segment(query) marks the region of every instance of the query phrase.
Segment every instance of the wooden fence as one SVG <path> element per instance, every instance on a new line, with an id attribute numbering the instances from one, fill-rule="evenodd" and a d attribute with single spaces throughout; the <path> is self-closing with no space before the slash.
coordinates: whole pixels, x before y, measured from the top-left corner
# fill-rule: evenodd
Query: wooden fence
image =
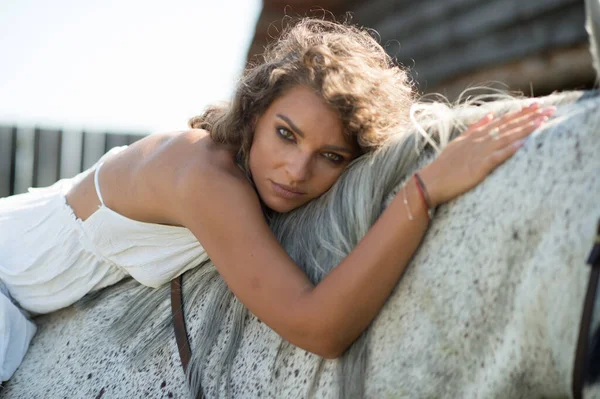
<path id="1" fill-rule="evenodd" d="M 101 133 L 35 128 L 21 128 L 14 126 L 0 126 L 0 197 L 26 192 L 29 187 L 42 187 L 50 185 L 62 178 L 71 177 L 93 165 L 103 154 L 113 147 L 131 144 L 144 136 L 140 134 L 108 133 Z"/>

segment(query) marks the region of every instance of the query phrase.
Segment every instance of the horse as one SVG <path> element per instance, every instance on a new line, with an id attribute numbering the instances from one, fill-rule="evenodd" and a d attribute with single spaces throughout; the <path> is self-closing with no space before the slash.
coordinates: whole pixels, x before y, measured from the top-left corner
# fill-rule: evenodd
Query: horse
<path id="1" fill-rule="evenodd" d="M 183 290 L 193 359 L 187 378 L 181 367 L 172 333 L 168 285 L 154 290 L 128 281 L 89 296 L 86 302 L 36 319 L 40 328 L 22 364 L 2 392 L 5 397 L 90 397 L 105 394 L 111 397 L 180 397 L 195 396 L 200 386 L 207 397 L 227 396 L 242 397 L 518 397 L 569 396 L 570 379 L 582 300 L 589 272 L 584 259 L 593 243 L 596 218 L 600 217 L 600 127 L 600 96 L 597 91 L 560 93 L 536 100 L 545 105 L 554 104 L 559 107 L 553 119 L 530 137 L 524 147 L 473 190 L 439 207 L 422 243 L 386 304 L 368 329 L 341 358 L 329 361 L 290 345 L 251 314 L 234 298 L 210 261 L 185 274 Z M 270 225 L 284 247 L 315 283 L 322 279 L 360 239 L 412 172 L 436 157 L 432 148 L 416 151 L 416 135 L 411 135 L 353 164 L 329 192 L 306 207 L 274 218 Z M 491 110 L 498 114 L 529 104 L 532 99 L 491 102 L 455 111 L 453 116 L 467 125 Z M 587 390 L 600 395 L 594 384 Z M 406 152 L 414 152 L 414 159 L 406 159 Z"/>
<path id="2" fill-rule="evenodd" d="M 367 330 L 340 359 L 326 360 L 290 345 L 245 309 L 229 290 L 210 261 L 204 262 L 184 276 L 183 293 L 187 327 L 191 339 L 192 361 L 186 375 L 182 369 L 172 330 L 168 285 L 153 290 L 129 280 L 87 296 L 80 304 L 35 319 L 39 330 L 21 366 L 1 390 L 3 397 L 146 397 L 227 396 L 250 398 L 279 397 L 408 397 L 569 397 L 580 315 L 589 273 L 584 261 L 594 241 L 596 221 L 600 216 L 600 93 L 593 91 L 560 93 L 536 99 L 540 104 L 559 106 L 552 120 L 528 138 L 524 147 L 471 191 L 439 207 L 421 244 L 386 304 Z M 440 124 L 400 133 L 394 143 L 353 163 L 329 192 L 308 205 L 270 220 L 271 228 L 286 250 L 316 284 L 353 248 L 413 172 L 435 159 L 437 149 L 459 134 L 460 129 L 492 110 L 498 115 L 528 104 L 534 99 L 506 99 L 445 111 L 447 135 Z M 588 380 L 586 397 L 600 397 L 600 384 Z M 600 308 L 594 311 L 594 331 L 600 324 Z"/>

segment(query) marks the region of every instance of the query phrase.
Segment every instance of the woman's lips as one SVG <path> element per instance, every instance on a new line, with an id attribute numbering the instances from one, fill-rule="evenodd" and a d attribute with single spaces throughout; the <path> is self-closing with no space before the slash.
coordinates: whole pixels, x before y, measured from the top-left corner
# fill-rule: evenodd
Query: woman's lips
<path id="1" fill-rule="evenodd" d="M 273 189 L 278 196 L 288 199 L 292 199 L 300 197 L 304 195 L 306 193 L 298 191 L 295 191 L 290 188 L 286 186 L 281 185 L 271 181 Z"/>

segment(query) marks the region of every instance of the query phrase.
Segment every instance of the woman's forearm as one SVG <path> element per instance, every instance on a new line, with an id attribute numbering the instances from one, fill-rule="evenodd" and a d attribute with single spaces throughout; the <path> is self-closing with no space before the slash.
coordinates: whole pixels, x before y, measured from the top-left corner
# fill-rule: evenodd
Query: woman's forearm
<path id="1" fill-rule="evenodd" d="M 302 299 L 300 312 L 305 314 L 313 326 L 319 330 L 319 340 L 324 348 L 318 350 L 327 357 L 337 357 L 365 330 L 383 305 L 400 278 L 406 266 L 421 242 L 428 225 L 427 211 L 421 199 L 413 177 L 406 185 L 406 196 L 413 220 L 409 220 L 409 215 L 403 202 L 404 197 L 401 191 L 351 253 L 328 275 L 316 286 L 305 294 Z"/>
<path id="2" fill-rule="evenodd" d="M 401 276 L 406 266 L 421 242 L 428 225 L 427 210 L 422 201 L 413 177 L 406 186 L 407 197 L 414 219 L 410 220 L 403 203 L 403 195 L 398 195 L 352 252 L 320 283 L 305 295 L 307 309 L 316 316 L 323 326 L 320 335 L 326 344 L 325 351 L 333 357 L 344 351 L 370 323 L 382 306 Z M 555 108 L 540 108 L 538 104 L 534 103 L 529 106 L 506 114 L 499 118 L 488 115 L 470 126 L 458 137 L 451 141 L 437 157 L 420 172 L 431 196 L 431 205 L 436 206 L 465 193 L 483 181 L 492 171 L 511 157 L 523 146 L 524 140 L 554 113 Z"/>

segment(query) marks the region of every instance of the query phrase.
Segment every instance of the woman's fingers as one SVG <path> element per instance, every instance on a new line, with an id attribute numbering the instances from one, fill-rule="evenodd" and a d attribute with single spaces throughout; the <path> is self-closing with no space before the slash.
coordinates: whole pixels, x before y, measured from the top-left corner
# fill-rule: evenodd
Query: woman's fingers
<path id="1" fill-rule="evenodd" d="M 493 119 L 493 113 L 491 112 L 487 114 L 480 120 L 468 126 L 468 128 L 463 132 L 463 136 L 474 134 L 481 135 L 486 133 L 495 128 L 498 128 L 506 123 L 524 116 L 529 115 L 539 109 L 539 103 L 533 103 L 532 104 L 519 110 L 510 112 L 499 118 Z"/>
<path id="2" fill-rule="evenodd" d="M 486 159 L 487 166 L 492 170 L 512 156 L 525 143 L 525 139 L 534 131 L 544 124 L 556 109 L 553 106 L 548 108 L 540 109 L 532 113 L 522 113 L 518 116 L 515 115 L 514 119 L 507 122 L 499 127 L 496 137 L 492 137 L 488 129 L 488 134 L 490 146 L 489 148 L 490 154 Z"/>
<path id="3" fill-rule="evenodd" d="M 543 117 L 540 117 L 522 124 L 507 132 L 498 135 L 497 138 L 490 137 L 487 141 L 491 152 L 508 146 L 518 140 L 524 139 L 543 124 L 547 118 Z"/>
<path id="4" fill-rule="evenodd" d="M 443 203 L 469 190 L 478 184 L 493 170 L 517 152 L 524 143 L 527 136 L 540 127 L 555 110 L 554 108 L 541 108 L 539 104 L 535 103 L 520 110 L 511 112 L 499 118 L 494 119 L 490 113 L 475 123 L 470 125 L 460 137 L 452 141 L 448 145 L 435 160 L 424 169 L 425 176 L 432 187 L 430 191 L 435 193 L 434 203 Z"/>
<path id="5" fill-rule="evenodd" d="M 465 131 L 461 134 L 464 136 L 468 135 L 480 129 L 491 122 L 493 119 L 493 113 L 490 112 L 478 121 L 473 123 L 469 125 Z"/>
<path id="6" fill-rule="evenodd" d="M 519 120 L 521 118 L 526 117 L 532 114 L 537 111 L 540 107 L 539 103 L 532 103 L 532 104 L 519 110 L 514 111 L 506 113 L 502 117 L 498 118 L 485 127 L 491 129 L 496 128 L 500 128 L 504 125 L 513 121 Z"/>
<path id="7" fill-rule="evenodd" d="M 488 174 L 516 153 L 525 143 L 525 139 L 524 138 L 513 142 L 508 145 L 498 149 L 492 152 L 485 160 L 486 165 L 488 169 Z"/>
<path id="8" fill-rule="evenodd" d="M 555 111 L 554 107 L 543 108 L 533 107 L 526 107 L 528 108 L 510 114 L 479 129 L 481 131 L 474 136 L 476 141 L 483 145 L 484 168 L 489 173 L 513 155 L 524 143 L 526 138 L 533 132 L 545 123 L 545 122 Z"/>
<path id="9" fill-rule="evenodd" d="M 533 122 L 540 120 L 546 121 L 555 111 L 557 109 L 554 107 L 544 107 L 546 108 L 541 108 L 533 112 L 508 121 L 500 127 L 503 132 L 509 132 L 516 128 L 527 124 Z"/>
<path id="10" fill-rule="evenodd" d="M 529 135 L 544 123 L 555 111 L 556 107 L 547 107 L 539 109 L 532 108 L 528 111 L 524 109 L 506 116 L 479 128 L 471 135 L 475 140 L 485 143 L 489 143 L 490 150 L 494 151 L 508 145 L 514 141 L 525 137 Z M 499 122 L 503 119 L 503 123 Z"/>

